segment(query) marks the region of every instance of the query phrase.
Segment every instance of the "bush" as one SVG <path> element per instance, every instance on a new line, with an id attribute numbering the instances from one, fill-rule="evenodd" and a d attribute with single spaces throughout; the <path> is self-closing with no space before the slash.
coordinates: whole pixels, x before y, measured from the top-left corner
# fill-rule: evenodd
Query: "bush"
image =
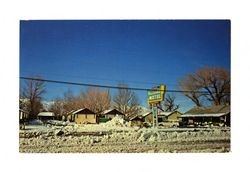
<path id="1" fill-rule="evenodd" d="M 101 123 L 105 123 L 106 122 L 110 120 L 107 118 L 99 118 L 99 122 Z"/>

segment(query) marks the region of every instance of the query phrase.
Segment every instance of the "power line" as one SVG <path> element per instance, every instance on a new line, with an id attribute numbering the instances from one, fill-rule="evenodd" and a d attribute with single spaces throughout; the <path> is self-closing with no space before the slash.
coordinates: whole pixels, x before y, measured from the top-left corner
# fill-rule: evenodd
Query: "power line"
<path id="1" fill-rule="evenodd" d="M 160 85 L 160 83 L 152 82 L 140 81 L 124 80 L 112 79 L 96 77 L 83 76 L 69 75 L 54 73 L 52 73 L 42 72 L 41 75 L 37 75 L 37 76 L 41 76 L 42 78 L 42 75 L 50 75 L 62 77 L 73 78 L 71 77 L 78 78 L 92 80 L 98 80 L 114 82 L 122 83 L 125 82 L 125 83 L 138 84 L 143 85 L 141 84 L 153 85 L 151 84 L 156 85 Z M 28 73 L 26 74 L 33 73 L 37 73 L 33 71 L 23 70 L 23 73 Z M 175 86 L 177 85 L 171 84 L 171 86 Z M 169 83 L 168 85 L 170 85 Z"/>
<path id="2" fill-rule="evenodd" d="M 74 85 L 82 86 L 97 87 L 103 88 L 118 89 L 126 89 L 140 91 L 154 91 L 156 90 L 146 88 L 130 87 L 115 86 L 105 85 L 94 84 L 82 83 L 73 82 L 65 81 L 52 80 L 37 78 L 30 77 L 26 77 L 20 76 L 20 79 L 29 80 L 41 81 L 45 82 L 61 84 Z M 178 93 L 188 93 L 192 92 L 204 94 L 210 94 L 206 91 L 198 91 L 180 90 L 167 90 L 167 92 Z M 224 93 L 227 94 L 231 94 L 229 93 Z"/>

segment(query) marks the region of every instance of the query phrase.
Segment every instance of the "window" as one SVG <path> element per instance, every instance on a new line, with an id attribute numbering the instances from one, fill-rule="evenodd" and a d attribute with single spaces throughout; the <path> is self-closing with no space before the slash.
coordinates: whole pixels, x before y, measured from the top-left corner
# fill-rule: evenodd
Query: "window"
<path id="1" fill-rule="evenodd" d="M 163 122 L 163 118 L 159 117 L 161 118 L 158 118 L 158 122 Z"/>

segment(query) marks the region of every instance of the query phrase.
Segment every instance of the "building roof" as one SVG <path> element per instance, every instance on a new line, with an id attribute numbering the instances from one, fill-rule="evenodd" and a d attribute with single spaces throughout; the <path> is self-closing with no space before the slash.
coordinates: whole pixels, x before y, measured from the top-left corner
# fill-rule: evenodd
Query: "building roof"
<path id="1" fill-rule="evenodd" d="M 110 114 L 116 114 L 125 115 L 125 114 L 116 109 L 108 109 L 110 110 L 106 110 L 102 112 L 103 115 Z"/>
<path id="2" fill-rule="evenodd" d="M 195 107 L 191 109 L 182 115 L 180 116 L 183 117 L 219 117 L 224 115 L 228 115 L 226 114 L 230 113 L 230 106 L 228 105 L 218 105 L 220 106 L 203 107 Z"/>
<path id="3" fill-rule="evenodd" d="M 170 111 L 166 112 L 160 112 L 159 115 L 166 116 L 168 117 L 169 116 L 176 112 L 180 114 L 182 114 L 178 111 Z"/>
<path id="4" fill-rule="evenodd" d="M 230 106 L 228 105 L 218 105 L 218 106 L 202 107 L 195 107 L 191 109 L 185 113 L 183 114 L 203 114 L 207 113 L 208 114 L 219 113 L 223 113 L 230 112 Z"/>
<path id="5" fill-rule="evenodd" d="M 128 116 L 129 120 L 133 120 L 137 118 L 140 119 L 144 118 L 143 117 L 138 115 L 134 115 L 129 117 Z"/>
<path id="6" fill-rule="evenodd" d="M 72 113 L 76 111 L 77 110 L 72 110 L 68 112 L 67 111 L 67 115 L 71 115 Z"/>
<path id="7" fill-rule="evenodd" d="M 52 117 L 56 115 L 52 112 L 41 112 L 37 115 L 40 116 Z"/>
<path id="8" fill-rule="evenodd" d="M 88 114 L 95 114 L 95 113 L 87 108 L 83 108 L 79 109 L 73 112 L 72 114 L 74 115 L 79 113 Z"/>
<path id="9" fill-rule="evenodd" d="M 168 116 L 172 114 L 174 112 L 160 112 L 159 115 L 166 116 Z"/>
<path id="10" fill-rule="evenodd" d="M 138 118 L 141 119 L 153 113 L 152 112 L 151 110 L 146 110 L 144 111 L 139 114 L 131 116 L 128 118 L 131 120 Z"/>
<path id="11" fill-rule="evenodd" d="M 22 109 L 19 109 L 19 111 L 24 113 L 28 113 L 28 112 Z"/>
<path id="12" fill-rule="evenodd" d="M 184 114 L 180 116 L 182 117 L 219 117 L 229 114 L 229 112 L 227 113 L 221 113 L 207 114 Z"/>
<path id="13" fill-rule="evenodd" d="M 140 114 L 140 116 L 145 117 L 153 113 L 152 112 L 151 110 L 148 110 Z"/>

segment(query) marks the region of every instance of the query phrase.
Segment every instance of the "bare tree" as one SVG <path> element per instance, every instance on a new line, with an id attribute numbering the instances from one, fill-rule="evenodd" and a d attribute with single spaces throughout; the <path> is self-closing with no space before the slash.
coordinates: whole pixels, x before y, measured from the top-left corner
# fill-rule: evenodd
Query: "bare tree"
<path id="1" fill-rule="evenodd" d="M 183 94 L 194 102 L 196 106 L 202 106 L 202 102 L 201 100 L 202 94 L 198 92 L 200 88 L 197 84 L 193 76 L 189 74 L 190 75 L 187 75 L 183 78 L 180 80 L 179 81 L 179 86 L 182 91 L 189 91 L 187 92 L 183 92 Z"/>
<path id="2" fill-rule="evenodd" d="M 79 96 L 79 100 L 82 100 L 84 107 L 88 108 L 93 111 L 97 113 L 98 114 L 105 110 L 110 108 L 111 102 L 111 98 L 109 92 L 110 91 L 105 91 L 101 90 L 98 88 L 88 88 L 85 94 L 81 94 L 83 95 L 80 97 Z"/>
<path id="3" fill-rule="evenodd" d="M 209 101 L 213 103 L 214 105 L 218 105 L 228 103 L 223 101 L 221 101 L 225 98 L 229 96 L 230 88 L 230 75 L 228 71 L 224 69 L 220 68 L 210 68 L 206 67 L 206 68 L 198 70 L 195 74 L 195 78 L 196 80 L 200 85 L 200 87 L 207 91 L 210 94 L 206 95 L 205 95 Z"/>
<path id="4" fill-rule="evenodd" d="M 62 99 L 58 98 L 57 97 L 51 105 L 50 104 L 49 111 L 50 111 L 54 112 L 57 118 L 61 118 L 65 113 L 66 115 L 66 112 L 64 108 L 64 101 Z"/>
<path id="5" fill-rule="evenodd" d="M 55 113 L 57 118 L 60 119 L 67 116 L 70 111 L 79 109 L 84 107 L 80 101 L 80 96 L 74 96 L 72 91 L 73 90 L 69 89 L 64 93 L 63 98 L 56 98 L 50 106 L 49 109 L 49 111 L 51 111 Z"/>
<path id="6" fill-rule="evenodd" d="M 65 109 L 65 111 L 70 111 L 74 109 L 73 104 L 72 104 L 75 98 L 73 94 L 72 90 L 68 89 L 64 94 L 64 98 L 63 99 L 64 103 L 63 105 L 63 109 Z"/>
<path id="7" fill-rule="evenodd" d="M 74 95 L 71 89 L 68 89 L 64 94 L 63 101 L 62 99 L 63 104 L 62 102 L 63 106 L 63 113 L 64 115 L 69 112 L 73 110 L 76 110 L 80 108 L 85 107 L 79 102 L 79 98 L 78 96 L 74 96 Z"/>
<path id="8" fill-rule="evenodd" d="M 198 105 L 201 97 L 205 98 L 210 102 L 215 105 L 227 104 L 230 103 L 230 73 L 225 69 L 217 67 L 206 67 L 198 70 L 195 73 L 187 75 L 180 83 L 180 87 L 182 90 L 187 89 L 189 89 L 190 93 L 186 94 L 185 95 Z M 197 91 L 206 91 L 207 93 L 208 94 L 202 93 L 197 93 Z M 192 95 L 196 95 L 194 96 L 192 98 Z"/>
<path id="9" fill-rule="evenodd" d="M 174 111 L 178 109 L 179 109 L 180 105 L 179 104 L 175 104 L 175 98 L 176 100 L 175 96 L 167 94 L 164 101 L 163 105 L 164 107 L 164 111 Z"/>
<path id="10" fill-rule="evenodd" d="M 113 99 L 114 103 L 114 107 L 126 115 L 129 116 L 137 114 L 141 109 L 139 106 L 140 105 L 139 100 L 137 96 L 133 91 L 129 90 L 127 85 L 125 84 L 119 84 L 118 87 L 121 87 L 118 91 L 116 95 L 115 95 Z"/>
<path id="11" fill-rule="evenodd" d="M 52 111 L 56 114 L 60 116 L 66 116 L 67 114 L 73 110 L 76 110 L 82 108 L 88 108 L 98 114 L 103 111 L 109 108 L 110 108 L 111 101 L 111 97 L 110 96 L 109 91 L 104 91 L 97 88 L 88 88 L 86 92 L 83 91 L 82 90 L 80 94 L 75 96 L 72 91 L 73 90 L 69 89 L 64 93 L 64 97 L 61 99 L 57 98 L 51 106 L 50 109 Z"/>
<path id="12" fill-rule="evenodd" d="M 28 80 L 24 82 L 26 83 L 22 89 L 21 97 L 27 100 L 27 106 L 26 104 L 27 109 L 26 109 L 29 113 L 29 117 L 33 119 L 37 117 L 37 115 L 43 107 L 41 102 L 42 98 L 42 96 L 45 92 L 45 88 L 44 81 L 32 80 Z"/>

